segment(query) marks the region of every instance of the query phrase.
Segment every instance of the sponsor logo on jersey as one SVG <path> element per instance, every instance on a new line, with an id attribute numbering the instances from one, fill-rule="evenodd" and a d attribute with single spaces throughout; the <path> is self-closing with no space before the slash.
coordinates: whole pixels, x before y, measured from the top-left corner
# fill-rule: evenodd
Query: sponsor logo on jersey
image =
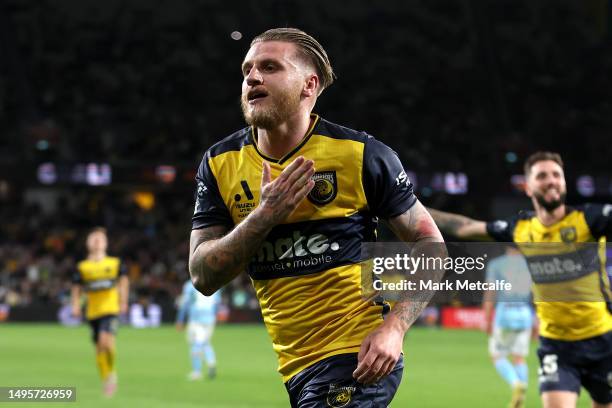
<path id="1" fill-rule="evenodd" d="M 243 193 L 247 200 L 253 200 L 254 198 L 247 181 L 245 180 L 241 180 L 240 183 L 242 190 Z M 235 202 L 239 202 L 241 201 L 243 197 L 241 194 L 237 193 L 234 197 Z"/>
<path id="2" fill-rule="evenodd" d="M 528 257 L 528 265 L 532 278 L 535 283 L 543 283 L 558 282 L 576 279 L 586 275 L 597 270 L 598 259 L 596 257 L 596 253 L 592 255 L 586 253 L 577 252 L 573 254 L 550 256 Z M 582 255 L 583 259 L 578 258 Z"/>
<path id="3" fill-rule="evenodd" d="M 254 263 L 252 266 L 257 272 L 307 269 L 313 267 L 317 267 L 331 262 L 335 259 L 330 252 L 335 252 L 340 249 L 340 245 L 336 242 L 330 242 L 329 238 L 323 234 L 317 233 L 308 236 L 302 235 L 300 231 L 294 231 L 291 237 L 282 237 L 272 241 L 264 241 L 254 259 Z"/>
<path id="4" fill-rule="evenodd" d="M 396 178 L 396 185 L 399 186 L 403 184 L 407 186 L 410 186 L 410 181 L 408 177 L 406 172 L 403 169 Z"/>
<path id="5" fill-rule="evenodd" d="M 97 291 L 110 289 L 114 287 L 117 280 L 113 279 L 101 279 L 92 281 L 86 283 L 86 290 L 89 291 Z"/>
<path id="6" fill-rule="evenodd" d="M 345 407 L 351 402 L 352 396 L 356 389 L 356 387 L 342 387 L 335 384 L 330 384 L 328 392 L 326 401 L 328 406 L 334 408 L 340 408 Z"/>
<path id="7" fill-rule="evenodd" d="M 308 199 L 315 205 L 322 205 L 327 204 L 335 198 L 337 194 L 337 180 L 335 171 L 325 171 L 321 172 L 316 172 L 311 178 L 315 183 L 314 187 L 308 195 Z"/>
<path id="8" fill-rule="evenodd" d="M 197 185 L 197 196 L 198 198 L 202 198 L 203 197 L 206 192 L 207 194 L 208 189 L 202 181 L 199 181 Z"/>
<path id="9" fill-rule="evenodd" d="M 237 217 L 240 219 L 246 218 L 258 205 L 254 200 L 254 196 L 248 184 L 247 180 L 240 180 L 240 186 L 241 192 L 234 194 L 235 208 L 237 211 Z"/>
<path id="10" fill-rule="evenodd" d="M 203 210 L 202 209 L 201 201 L 206 193 L 207 193 L 208 189 L 202 181 L 197 182 L 196 200 L 195 201 L 194 214 Z"/>

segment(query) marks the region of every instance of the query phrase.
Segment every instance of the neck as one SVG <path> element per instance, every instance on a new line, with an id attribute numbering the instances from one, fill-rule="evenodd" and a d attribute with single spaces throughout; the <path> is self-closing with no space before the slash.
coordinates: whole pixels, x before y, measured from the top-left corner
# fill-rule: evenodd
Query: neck
<path id="1" fill-rule="evenodd" d="M 99 261 L 103 259 L 106 255 L 106 253 L 104 252 L 91 252 L 88 257 L 91 260 L 95 261 Z"/>
<path id="2" fill-rule="evenodd" d="M 534 199 L 533 202 L 537 217 L 541 224 L 545 226 L 549 226 L 561 220 L 565 216 L 566 212 L 566 207 L 564 203 L 558 207 L 550 212 L 540 205 Z"/>
<path id="3" fill-rule="evenodd" d="M 311 117 L 309 112 L 300 112 L 290 118 L 276 127 L 271 129 L 265 129 L 257 128 L 257 145 L 260 151 L 267 156 L 277 159 L 279 159 L 291 152 L 303 139 L 306 135 L 314 119 Z"/>

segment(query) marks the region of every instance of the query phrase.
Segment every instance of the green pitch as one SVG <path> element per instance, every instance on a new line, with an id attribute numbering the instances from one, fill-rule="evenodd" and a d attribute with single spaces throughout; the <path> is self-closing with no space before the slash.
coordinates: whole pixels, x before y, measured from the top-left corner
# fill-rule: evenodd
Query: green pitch
<path id="1" fill-rule="evenodd" d="M 187 382 L 186 377 L 190 367 L 184 333 L 179 333 L 171 326 L 155 329 L 138 330 L 126 327 L 120 329 L 118 340 L 118 357 L 119 391 L 111 401 L 102 397 L 88 331 L 85 327 L 66 328 L 55 325 L 29 324 L 1 324 L 0 329 L 0 386 L 75 386 L 77 390 L 77 403 L 0 403 L 0 407 L 131 407 L 157 408 L 178 407 L 232 407 L 288 407 L 288 400 L 280 377 L 276 372 L 276 359 L 264 328 L 259 325 L 226 325 L 218 327 L 213 338 L 218 360 L 218 377 L 212 381 Z M 511 391 L 497 375 L 487 356 L 485 335 L 478 332 L 429 329 L 413 329 L 407 335 L 404 347 L 406 367 L 401 387 L 391 407 L 506 407 Z M 540 407 L 537 394 L 535 352 L 533 349 L 529 359 L 530 373 L 530 386 L 527 407 Z M 579 407 L 589 407 L 588 401 L 583 392 Z"/>

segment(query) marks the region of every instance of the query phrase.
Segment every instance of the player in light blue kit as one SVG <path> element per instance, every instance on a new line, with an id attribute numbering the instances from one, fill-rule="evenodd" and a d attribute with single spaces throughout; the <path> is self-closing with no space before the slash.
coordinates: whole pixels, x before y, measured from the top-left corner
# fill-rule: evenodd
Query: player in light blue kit
<path id="1" fill-rule="evenodd" d="M 489 262 L 487 266 L 487 282 L 493 282 L 497 280 L 504 280 L 512 285 L 512 291 L 485 291 L 483 302 L 483 307 L 485 314 L 485 328 L 489 336 L 489 353 L 498 372 L 505 381 L 511 386 L 513 391 L 510 408 L 523 408 L 528 379 L 528 368 L 526 362 L 526 358 L 529 352 L 529 345 L 534 319 L 530 299 L 531 280 L 527 264 L 521 253 L 514 246 L 508 246 L 505 254 Z M 495 318 L 491 318 L 495 304 Z M 512 359 L 511 363 L 508 356 Z"/>
<path id="2" fill-rule="evenodd" d="M 186 317 L 188 322 L 187 327 L 187 339 L 190 346 L 190 350 L 192 370 L 188 377 L 191 380 L 197 380 L 202 378 L 202 359 L 205 359 L 208 369 L 208 375 L 212 380 L 216 375 L 216 357 L 210 341 L 213 333 L 216 321 L 216 313 L 220 300 L 220 290 L 211 296 L 205 296 L 196 290 L 189 279 L 183 287 L 176 323 L 177 330 L 182 331 L 184 328 L 184 324 Z"/>

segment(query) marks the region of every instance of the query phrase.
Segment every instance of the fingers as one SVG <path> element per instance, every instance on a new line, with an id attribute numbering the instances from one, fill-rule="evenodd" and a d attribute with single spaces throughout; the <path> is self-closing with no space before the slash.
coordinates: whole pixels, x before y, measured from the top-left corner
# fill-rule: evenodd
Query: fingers
<path id="1" fill-rule="evenodd" d="M 356 379 L 360 382 L 364 384 L 371 384 L 376 382 L 379 378 L 379 374 L 385 362 L 380 356 L 374 360 L 360 378 Z"/>
<path id="2" fill-rule="evenodd" d="M 302 174 L 295 182 L 290 188 L 289 192 L 296 196 L 302 190 L 306 187 L 308 187 L 307 195 L 315 184 L 311 179 L 315 171 L 313 167 L 311 169 Z M 310 182 L 312 182 L 312 187 L 309 187 Z"/>
<path id="3" fill-rule="evenodd" d="M 271 214 L 270 219 L 270 223 L 277 223 L 282 222 L 291 214 L 310 192 L 316 183 L 310 179 L 315 173 L 314 164 L 313 160 L 307 160 L 300 156 L 287 166 L 276 179 L 272 180 L 271 169 L 270 164 L 264 161 L 262 164 L 262 176 L 260 208 L 266 213 Z"/>
<path id="4" fill-rule="evenodd" d="M 262 181 L 261 183 L 262 187 L 270 183 L 271 176 L 270 175 L 270 167 L 267 161 L 263 161 L 262 165 L 263 165 L 262 177 Z"/>
<path id="5" fill-rule="evenodd" d="M 358 356 L 358 364 L 356 369 L 353 373 L 353 377 L 359 382 L 363 384 L 371 384 L 377 382 L 383 377 L 389 374 L 395 366 L 397 362 L 397 359 L 384 353 L 377 351 L 376 347 L 372 346 L 368 338 L 366 338 L 362 344 Z"/>
<path id="6" fill-rule="evenodd" d="M 314 161 L 305 159 L 301 155 L 292 162 L 283 170 L 275 181 L 279 183 L 285 183 L 289 186 L 292 186 L 305 177 L 304 174 L 311 174 L 305 178 L 308 178 L 314 174 Z M 262 187 L 271 182 L 271 175 L 270 166 L 267 161 L 263 161 L 262 164 L 263 168 L 262 177 Z"/>
<path id="7" fill-rule="evenodd" d="M 371 350 L 366 355 L 363 360 L 360 361 L 357 368 L 354 373 L 353 376 L 357 381 L 363 384 L 371 384 L 377 382 L 385 373 L 385 371 L 389 364 L 389 362 L 383 355 L 378 355 Z"/>
<path id="8" fill-rule="evenodd" d="M 300 184 L 299 180 L 303 178 L 305 174 L 311 173 L 306 179 L 314 174 L 314 162 L 311 160 L 306 160 L 298 167 L 290 172 L 288 172 L 285 180 L 288 185 L 292 186 L 296 184 Z M 288 170 L 288 168 L 283 171 L 283 173 Z M 303 180 L 302 184 L 305 182 Z"/>
<path id="9" fill-rule="evenodd" d="M 264 161 L 262 165 L 263 169 L 262 174 L 262 189 L 270 183 L 269 191 L 276 191 L 292 202 L 297 204 L 307 195 L 314 186 L 314 184 L 308 182 L 315 172 L 313 160 L 307 160 L 300 156 L 288 165 L 275 180 L 271 181 L 271 172 L 269 163 Z"/>
<path id="10" fill-rule="evenodd" d="M 390 359 L 387 363 L 386 367 L 385 364 L 379 374 L 379 379 L 384 377 L 390 374 L 391 372 L 395 367 L 397 363 L 397 359 Z"/>
<path id="11" fill-rule="evenodd" d="M 370 362 L 368 360 L 366 363 L 366 357 L 368 354 L 370 343 L 370 338 L 366 337 L 362 343 L 360 350 L 358 354 L 358 363 L 357 367 L 353 373 L 353 377 L 356 379 L 360 378 L 367 370 L 369 366 Z"/>
<path id="12" fill-rule="evenodd" d="M 375 357 L 372 352 L 370 355 L 360 362 L 353 375 L 354 378 L 359 382 L 366 385 L 378 382 L 392 371 L 398 361 L 393 358 L 380 355 Z"/>
<path id="13" fill-rule="evenodd" d="M 304 156 L 300 156 L 297 158 L 284 169 L 279 176 L 279 179 L 281 179 L 281 181 L 286 181 L 292 173 L 296 171 L 305 161 Z"/>
<path id="14" fill-rule="evenodd" d="M 314 180 L 309 180 L 299 188 L 295 195 L 294 201 L 296 205 L 300 203 L 310 192 L 313 188 L 315 184 Z"/>

